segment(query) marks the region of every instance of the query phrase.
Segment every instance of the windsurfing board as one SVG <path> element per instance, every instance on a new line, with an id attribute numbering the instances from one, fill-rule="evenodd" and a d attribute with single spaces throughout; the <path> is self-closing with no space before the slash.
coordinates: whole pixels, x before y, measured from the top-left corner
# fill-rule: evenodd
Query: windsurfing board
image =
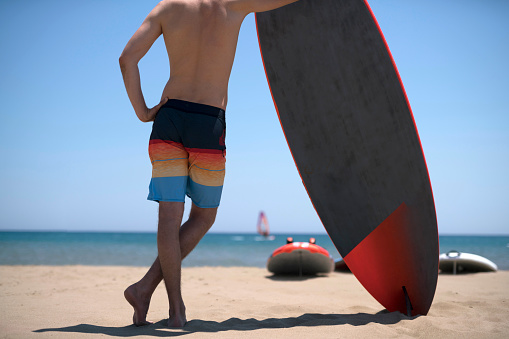
<path id="1" fill-rule="evenodd" d="M 256 14 L 258 37 L 266 74 L 278 115 L 293 157 L 309 196 L 328 234 L 351 271 L 374 298 L 390 311 L 399 311 L 408 315 L 427 314 L 434 296 L 438 274 L 438 234 L 434 202 L 427 167 L 411 109 L 397 70 L 387 45 L 368 3 L 362 0 L 301 0 L 275 10 Z"/>

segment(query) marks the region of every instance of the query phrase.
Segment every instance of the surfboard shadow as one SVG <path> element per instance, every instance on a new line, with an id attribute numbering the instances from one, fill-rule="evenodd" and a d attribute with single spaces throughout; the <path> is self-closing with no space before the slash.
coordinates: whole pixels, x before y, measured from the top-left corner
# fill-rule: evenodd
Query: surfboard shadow
<path id="1" fill-rule="evenodd" d="M 166 327 L 167 320 L 165 319 L 151 325 L 140 327 L 136 327 L 133 325 L 118 327 L 103 326 L 88 324 L 81 324 L 72 326 L 57 328 L 48 328 L 35 330 L 36 333 L 51 332 L 80 333 L 87 333 L 104 334 L 109 336 L 124 337 L 131 337 L 143 335 L 158 337 L 165 337 L 180 336 L 195 333 L 212 333 L 235 330 L 238 331 L 251 331 L 261 329 L 271 329 L 301 327 L 336 326 L 346 325 L 359 326 L 375 323 L 386 325 L 395 324 L 402 320 L 409 318 L 398 312 L 390 312 L 383 310 L 375 314 L 360 313 L 354 314 L 319 314 L 307 313 L 297 317 L 277 318 L 270 318 L 262 320 L 251 318 L 247 319 L 231 318 L 222 322 L 202 320 L 197 319 L 189 321 L 183 329 L 170 329 Z"/>

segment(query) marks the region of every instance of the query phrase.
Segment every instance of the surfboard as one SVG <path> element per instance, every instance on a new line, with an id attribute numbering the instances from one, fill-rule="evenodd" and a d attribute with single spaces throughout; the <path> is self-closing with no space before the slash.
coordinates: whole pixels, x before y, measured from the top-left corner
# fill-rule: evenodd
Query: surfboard
<path id="1" fill-rule="evenodd" d="M 389 311 L 399 311 L 408 315 L 427 314 L 434 296 L 438 274 L 438 231 L 433 196 L 424 155 L 411 109 L 400 77 L 381 31 L 367 2 L 362 0 L 302 0 L 275 10 L 256 14 L 258 37 L 266 74 L 273 99 L 289 147 L 307 192 L 326 230 L 348 267 L 369 293 Z"/>

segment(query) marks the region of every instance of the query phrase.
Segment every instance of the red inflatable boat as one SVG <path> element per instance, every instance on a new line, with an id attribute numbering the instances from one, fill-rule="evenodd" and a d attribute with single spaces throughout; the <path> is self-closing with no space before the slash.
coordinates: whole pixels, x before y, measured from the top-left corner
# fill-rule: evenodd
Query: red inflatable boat
<path id="1" fill-rule="evenodd" d="M 293 238 L 287 238 L 287 244 L 276 249 L 269 258 L 267 262 L 267 269 L 274 274 L 305 275 L 313 275 L 321 273 L 328 273 L 332 271 L 334 266 L 334 262 L 327 250 L 322 247 L 315 244 L 315 239 L 311 238 L 309 242 L 293 242 Z"/>

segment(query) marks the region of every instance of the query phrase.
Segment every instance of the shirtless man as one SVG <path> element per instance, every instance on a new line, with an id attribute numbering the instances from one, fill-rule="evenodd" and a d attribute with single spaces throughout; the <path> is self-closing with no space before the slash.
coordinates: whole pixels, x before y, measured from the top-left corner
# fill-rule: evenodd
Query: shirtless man
<path id="1" fill-rule="evenodd" d="M 227 88 L 236 48 L 240 26 L 248 13 L 272 10 L 298 0 L 162 0 L 150 13 L 129 41 L 121 55 L 119 61 L 127 93 L 137 116 L 143 122 L 154 121 L 149 147 L 149 153 L 153 167 L 148 199 L 159 202 L 159 215 L 157 241 L 158 257 L 142 279 L 125 290 L 124 295 L 134 309 L 133 322 L 137 326 L 149 324 L 146 318 L 151 297 L 157 285 L 164 279 L 169 301 L 169 327 L 183 327 L 186 322 L 185 308 L 181 293 L 181 262 L 193 249 L 214 223 L 221 195 L 224 176 L 225 154 L 225 111 L 227 103 Z M 163 91 L 161 102 L 150 110 L 146 105 L 141 88 L 138 63 L 162 33 L 170 61 L 170 77 Z M 181 226 L 184 209 L 184 198 L 187 193 L 193 203 L 188 220 Z"/>

